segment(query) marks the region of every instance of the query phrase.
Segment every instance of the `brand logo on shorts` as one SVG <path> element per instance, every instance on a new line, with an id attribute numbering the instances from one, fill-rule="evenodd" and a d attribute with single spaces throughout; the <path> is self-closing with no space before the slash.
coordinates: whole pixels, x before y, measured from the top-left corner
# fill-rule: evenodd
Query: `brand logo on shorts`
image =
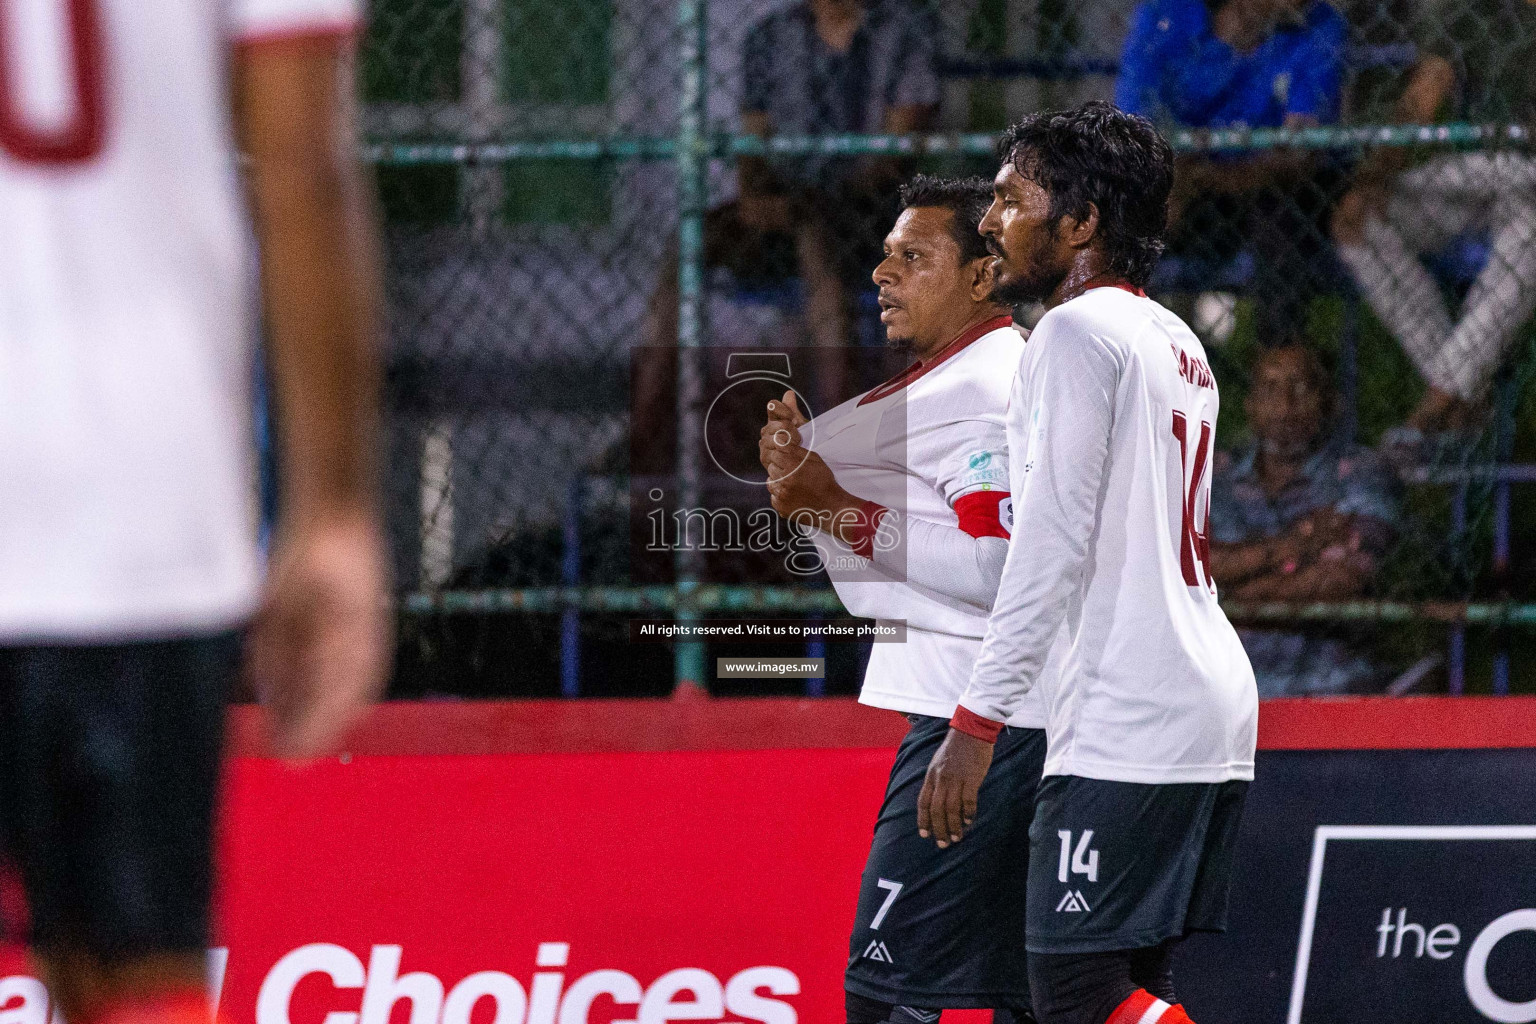
<path id="1" fill-rule="evenodd" d="M 862 957 L 881 962 L 893 964 L 894 960 L 885 944 L 875 939 L 869 944 Z"/>
<path id="2" fill-rule="evenodd" d="M 1056 912 L 1089 912 L 1091 908 L 1080 890 L 1068 890 L 1056 907 Z"/>

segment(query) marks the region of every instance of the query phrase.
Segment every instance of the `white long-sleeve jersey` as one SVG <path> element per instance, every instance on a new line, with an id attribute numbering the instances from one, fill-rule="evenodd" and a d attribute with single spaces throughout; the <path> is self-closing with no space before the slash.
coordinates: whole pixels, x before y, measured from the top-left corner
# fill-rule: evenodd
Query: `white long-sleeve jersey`
<path id="1" fill-rule="evenodd" d="M 1200 342 L 1177 317 L 1148 298 L 1120 287 L 1098 287 L 1050 311 L 1041 319 L 1025 351 L 1006 419 L 1016 519 L 1030 526 L 1012 541 L 983 647 L 960 705 L 983 718 L 1005 722 L 1035 688 L 1043 692 L 1049 721 L 1046 773 L 1143 783 L 1213 782 L 1252 778 L 1258 710 L 1254 676 L 1239 639 L 1220 608 L 1206 565 L 1206 532 L 1218 394 Z M 1064 622 L 1069 646 L 1059 672 L 1044 671 L 1048 654 Z"/>
<path id="2" fill-rule="evenodd" d="M 812 537 L 844 605 L 856 616 L 907 623 L 906 643 L 874 643 L 860 694 L 862 704 L 948 719 L 954 712 L 980 650 L 1013 524 L 1004 414 L 1024 343 L 1006 316 L 983 324 L 956 339 L 937 359 L 816 417 L 801 435 L 827 463 L 843 488 L 888 510 L 864 557 L 827 532 Z M 1044 728 L 1044 704 L 1037 695 L 1018 702 L 1006 716 L 1009 726 Z"/>
<path id="3" fill-rule="evenodd" d="M 307 35 L 351 34 L 359 21 L 357 0 L 33 0 L 0 4 L 0 320 L 0 642 L 106 640 L 226 628 L 252 612 L 260 580 L 250 419 L 255 274 L 231 130 L 228 69 L 236 48 Z"/>

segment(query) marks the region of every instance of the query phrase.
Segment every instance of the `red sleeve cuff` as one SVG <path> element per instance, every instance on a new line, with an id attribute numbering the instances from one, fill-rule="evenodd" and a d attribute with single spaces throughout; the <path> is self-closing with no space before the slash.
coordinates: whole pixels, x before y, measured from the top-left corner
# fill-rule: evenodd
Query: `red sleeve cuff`
<path id="1" fill-rule="evenodd" d="M 983 717 L 960 705 L 950 720 L 951 728 L 988 743 L 994 743 L 1002 730 L 1004 724 Z"/>
<path id="2" fill-rule="evenodd" d="M 1009 539 L 1012 523 L 1012 506 L 1010 493 L 1003 491 L 989 491 L 974 491 L 961 497 L 955 502 L 953 509 L 957 516 L 959 529 L 975 538 L 990 537 Z"/>
<path id="3" fill-rule="evenodd" d="M 874 502 L 865 500 L 860 506 L 858 522 L 848 530 L 847 540 L 853 551 L 864 558 L 872 558 L 873 550 L 873 540 L 881 521 L 890 510 Z"/>

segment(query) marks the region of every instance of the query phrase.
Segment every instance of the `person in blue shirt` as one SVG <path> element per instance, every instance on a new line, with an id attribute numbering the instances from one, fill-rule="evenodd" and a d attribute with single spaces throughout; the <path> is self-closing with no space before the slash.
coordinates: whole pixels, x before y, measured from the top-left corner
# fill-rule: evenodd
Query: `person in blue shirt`
<path id="1" fill-rule="evenodd" d="M 1330 4 L 1308 0 L 1227 0 L 1222 4 L 1200 0 L 1151 0 L 1139 6 L 1128 34 L 1116 87 L 1116 103 L 1123 109 L 1157 120 L 1194 128 L 1273 127 L 1328 123 L 1337 119 L 1341 97 L 1344 53 L 1348 30 L 1345 20 Z"/>
<path id="2" fill-rule="evenodd" d="M 1348 26 L 1341 14 L 1323 0 L 1147 0 L 1137 9 L 1125 44 L 1116 91 L 1117 106 L 1168 126 L 1198 129 L 1300 127 L 1336 122 L 1341 104 Z M 1326 221 L 1340 177 L 1335 167 L 1302 150 L 1270 150 L 1253 155 L 1213 154 L 1187 157 L 1180 162 L 1170 206 L 1170 252 L 1219 267 L 1247 247 L 1255 261 L 1249 291 L 1260 308 L 1256 319 L 1261 341 L 1270 346 L 1298 342 L 1308 302 L 1327 282 L 1320 256 L 1326 249 Z"/>

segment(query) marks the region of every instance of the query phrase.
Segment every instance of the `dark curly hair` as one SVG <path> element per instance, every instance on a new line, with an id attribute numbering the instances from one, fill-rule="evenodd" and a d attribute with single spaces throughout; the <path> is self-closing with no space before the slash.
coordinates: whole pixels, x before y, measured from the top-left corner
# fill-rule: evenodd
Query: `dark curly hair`
<path id="1" fill-rule="evenodd" d="M 1173 150 L 1150 121 L 1102 101 L 1091 101 L 1068 111 L 1035 113 L 1007 129 L 998 143 L 998 158 L 1013 165 L 1019 174 L 1039 185 L 1050 197 L 1050 215 L 1054 223 L 1064 217 L 1085 218 L 1091 203 L 1099 212 L 1098 238 L 1109 261 L 1108 271 L 1139 287 L 1146 284 L 1164 248 L 1168 202 L 1173 180 Z"/>
<path id="2" fill-rule="evenodd" d="M 993 201 L 993 188 L 991 182 L 979 177 L 956 179 L 919 174 L 900 188 L 901 209 L 936 207 L 952 211 L 951 233 L 958 245 L 962 264 L 989 256 L 985 241 L 979 233 L 979 225 Z"/>

